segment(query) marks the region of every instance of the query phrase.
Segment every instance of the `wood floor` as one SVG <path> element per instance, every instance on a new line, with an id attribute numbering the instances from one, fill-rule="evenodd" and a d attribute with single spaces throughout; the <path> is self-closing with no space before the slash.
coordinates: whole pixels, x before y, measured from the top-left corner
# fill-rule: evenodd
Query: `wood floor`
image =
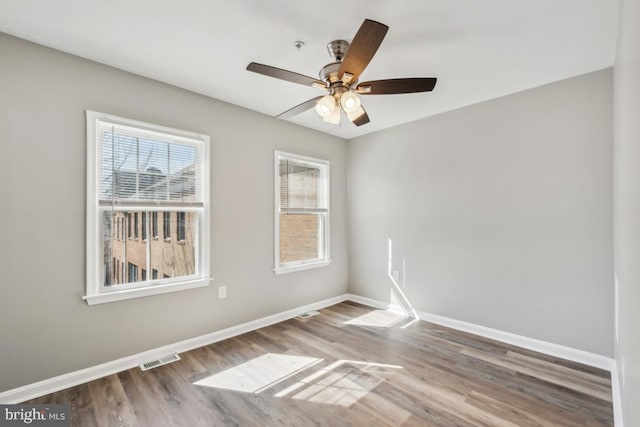
<path id="1" fill-rule="evenodd" d="M 144 372 L 136 368 L 36 399 L 27 403 L 67 403 L 71 405 L 72 426 L 305 426 L 578 426 L 613 426 L 610 377 L 608 372 L 539 354 L 421 321 L 417 321 L 349 302 L 322 309 L 319 315 L 305 320 L 294 319 L 182 354 L 180 361 Z"/>

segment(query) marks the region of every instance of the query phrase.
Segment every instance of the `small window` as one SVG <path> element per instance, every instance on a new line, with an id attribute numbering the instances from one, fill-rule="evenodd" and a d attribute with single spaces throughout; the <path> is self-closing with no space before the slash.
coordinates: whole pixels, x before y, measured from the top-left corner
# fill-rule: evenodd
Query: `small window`
<path id="1" fill-rule="evenodd" d="M 94 112 L 87 110 L 87 275 L 85 300 L 90 304 L 107 302 L 210 285 L 210 265 L 209 149 L 209 137 L 202 135 Z M 184 239 L 192 244 L 181 244 L 177 238 L 171 239 L 171 219 L 183 211 Z M 164 243 L 148 238 L 149 232 L 154 237 L 158 236 L 158 212 L 162 212 Z M 156 267 L 155 280 L 150 282 L 147 273 L 152 266 Z M 159 276 L 166 271 L 171 273 L 167 280 Z"/>
<path id="2" fill-rule="evenodd" d="M 139 236 L 138 229 L 139 231 L 138 225 L 139 227 L 138 218 L 138 212 L 134 213 L 134 238 L 137 240 Z"/>
<path id="3" fill-rule="evenodd" d="M 159 212 L 156 211 L 152 212 L 152 236 L 154 239 L 158 239 L 159 235 L 158 234 L 158 213 Z"/>
<path id="4" fill-rule="evenodd" d="M 158 279 L 158 273 L 157 269 L 153 269 L 152 272 L 152 279 Z"/>
<path id="5" fill-rule="evenodd" d="M 276 204 L 275 227 L 276 242 L 275 255 L 275 274 L 296 271 L 330 264 L 329 252 L 329 161 L 280 152 L 276 152 Z"/>
<path id="6" fill-rule="evenodd" d="M 178 212 L 176 213 L 177 219 L 177 237 L 178 241 L 183 242 L 185 241 L 186 235 L 186 213 L 184 212 Z"/>
<path id="7" fill-rule="evenodd" d="M 145 241 L 147 240 L 147 214 L 146 212 L 142 212 L 141 217 L 142 224 L 141 225 L 141 230 L 142 240 Z"/>
<path id="8" fill-rule="evenodd" d="M 171 237 L 171 229 L 170 225 L 171 223 L 170 219 L 171 217 L 170 212 L 163 212 L 163 236 L 165 240 L 165 241 L 169 241 Z"/>

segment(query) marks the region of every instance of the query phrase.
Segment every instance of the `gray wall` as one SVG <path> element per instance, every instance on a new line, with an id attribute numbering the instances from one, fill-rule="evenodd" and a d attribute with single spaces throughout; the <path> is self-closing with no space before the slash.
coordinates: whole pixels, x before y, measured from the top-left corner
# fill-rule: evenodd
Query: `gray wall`
<path id="1" fill-rule="evenodd" d="M 453 111 L 349 141 L 349 218 L 350 292 L 385 301 L 405 301 L 416 309 L 604 355 L 613 356 L 612 189 L 612 71 L 608 69 Z M 398 270 L 397 287 L 388 275 L 388 240 L 392 240 L 392 270 Z"/>
<path id="2" fill-rule="evenodd" d="M 346 235 L 346 146 L 345 141 L 180 89 L 0 34 L 0 187 L 3 201 L 0 213 L 0 387 L 2 391 L 206 333 L 346 292 L 348 275 Z M 212 265 L 215 286 L 88 307 L 81 299 L 85 288 L 85 108 L 211 135 Z M 273 274 L 273 155 L 277 149 L 331 160 L 331 224 L 332 266 L 279 276 Z M 228 286 L 228 299 L 218 301 L 216 285 Z"/>
<path id="3" fill-rule="evenodd" d="M 640 14 L 640 0 L 622 0 L 620 10 L 620 22 L 616 60 L 614 72 L 615 189 L 614 209 L 615 213 L 615 251 L 615 274 L 617 279 L 619 307 L 617 315 L 618 329 L 616 336 L 616 358 L 621 384 L 625 426 L 640 426 L 640 361 L 640 312 L 635 304 L 640 304 L 640 79 L 640 26 L 637 19 Z"/>

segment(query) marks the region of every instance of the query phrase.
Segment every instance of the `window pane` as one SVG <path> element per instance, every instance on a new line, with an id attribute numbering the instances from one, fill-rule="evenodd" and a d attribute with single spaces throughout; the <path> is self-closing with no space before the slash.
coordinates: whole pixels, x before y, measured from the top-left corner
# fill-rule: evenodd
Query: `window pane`
<path id="1" fill-rule="evenodd" d="M 152 277 L 156 278 L 171 277 L 171 278 L 195 274 L 195 261 L 196 257 L 195 250 L 195 238 L 197 230 L 197 212 L 192 211 L 186 212 L 180 212 L 172 211 L 170 212 L 163 212 L 160 216 L 169 220 L 181 216 L 184 218 L 184 239 L 178 239 L 176 234 L 173 235 L 171 239 L 150 239 L 150 263 L 149 267 L 152 271 Z M 173 223 L 170 228 L 173 233 L 176 233 L 179 228 Z"/>
<path id="2" fill-rule="evenodd" d="M 294 262 L 317 259 L 322 257 L 321 249 L 319 244 L 322 227 L 323 214 L 288 214 L 284 213 L 280 215 L 280 262 L 284 264 Z"/>
<path id="3" fill-rule="evenodd" d="M 183 239 L 156 239 L 138 240 L 130 238 L 122 233 L 117 233 L 117 224 L 123 229 L 133 227 L 136 218 L 156 218 L 158 212 L 141 211 L 137 212 L 123 211 L 103 211 L 102 219 L 103 241 L 104 286 L 116 286 L 128 283 L 139 283 L 160 277 L 174 277 L 187 276 L 195 274 L 196 245 L 195 238 L 197 230 L 197 212 L 162 212 L 160 217 L 169 219 L 179 217 L 183 225 Z M 153 277 L 149 277 L 146 273 L 151 268 Z"/>

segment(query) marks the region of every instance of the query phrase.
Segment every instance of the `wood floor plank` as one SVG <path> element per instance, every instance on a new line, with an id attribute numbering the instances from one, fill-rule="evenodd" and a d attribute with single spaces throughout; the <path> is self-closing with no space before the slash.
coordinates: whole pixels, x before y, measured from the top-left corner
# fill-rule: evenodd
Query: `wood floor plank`
<path id="1" fill-rule="evenodd" d="M 92 407 L 97 424 L 101 426 L 111 426 L 126 427 L 139 425 L 137 418 L 129 400 L 119 380 L 118 376 L 114 374 L 88 383 L 88 390 L 90 398 L 93 403 Z M 56 392 L 52 398 L 55 399 Z"/>
<path id="2" fill-rule="evenodd" d="M 303 320 L 295 318 L 182 354 L 180 361 L 144 372 L 136 368 L 32 400 L 28 403 L 66 403 L 71 404 L 71 426 L 190 426 L 331 426 L 536 427 L 613 427 L 611 384 L 608 372 L 437 325 L 370 308 L 353 302 L 345 302 L 321 310 L 319 315 Z"/>
<path id="3" fill-rule="evenodd" d="M 595 385 L 602 385 L 609 388 L 611 387 L 611 380 L 610 376 L 605 378 L 591 373 L 585 372 L 550 362 L 518 352 L 509 350 L 507 353 L 507 357 L 512 358 L 543 369 L 550 372 L 561 374 L 565 374 L 573 378 L 579 378 L 592 383 Z"/>
<path id="4" fill-rule="evenodd" d="M 559 374 L 531 364 L 519 363 L 517 359 L 509 360 L 506 358 L 485 353 L 480 351 L 469 349 L 464 349 L 459 353 L 466 355 L 497 365 L 510 370 L 535 377 L 551 383 L 559 385 L 594 397 L 611 402 L 611 395 L 610 388 L 602 385 L 587 383 L 577 376 L 572 376 L 564 374 Z"/>

